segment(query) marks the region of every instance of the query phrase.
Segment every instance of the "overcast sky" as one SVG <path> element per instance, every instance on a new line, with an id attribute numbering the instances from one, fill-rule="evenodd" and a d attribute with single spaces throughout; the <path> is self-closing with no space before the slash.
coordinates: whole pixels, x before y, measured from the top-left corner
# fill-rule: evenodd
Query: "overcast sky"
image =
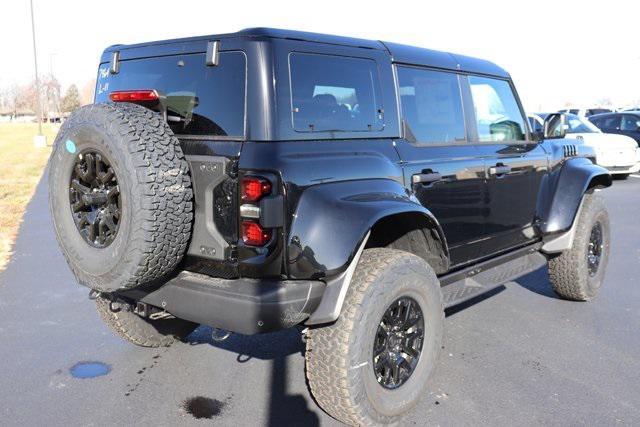
<path id="1" fill-rule="evenodd" d="M 640 101 L 640 0 L 578 1 L 516 1 L 479 0 L 473 1 L 350 1 L 346 0 L 270 1 L 111 0 L 107 1 L 34 0 L 40 73 L 54 72 L 64 87 L 74 82 L 81 86 L 95 76 L 100 53 L 108 45 L 199 35 L 232 32 L 249 27 L 263 26 L 319 32 L 391 41 L 485 58 L 497 63 L 511 73 L 526 108 L 531 111 L 561 108 L 565 103 L 590 104 L 606 98 L 621 106 Z M 34 76 L 29 0 L 5 0 L 1 6 L 0 37 L 2 44 L 0 87 L 29 81 Z"/>

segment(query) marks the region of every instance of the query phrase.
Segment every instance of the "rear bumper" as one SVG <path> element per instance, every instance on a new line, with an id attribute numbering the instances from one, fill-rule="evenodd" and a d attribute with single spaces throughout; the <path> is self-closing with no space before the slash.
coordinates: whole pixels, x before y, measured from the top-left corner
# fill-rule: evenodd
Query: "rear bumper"
<path id="1" fill-rule="evenodd" d="M 183 271 L 156 290 L 149 292 L 133 290 L 122 294 L 144 303 L 163 309 L 179 318 L 241 334 L 256 334 L 288 328 L 304 321 L 317 307 L 324 292 L 325 283 L 320 281 L 302 281 L 242 279 L 229 280 L 210 277 L 205 275 Z"/>

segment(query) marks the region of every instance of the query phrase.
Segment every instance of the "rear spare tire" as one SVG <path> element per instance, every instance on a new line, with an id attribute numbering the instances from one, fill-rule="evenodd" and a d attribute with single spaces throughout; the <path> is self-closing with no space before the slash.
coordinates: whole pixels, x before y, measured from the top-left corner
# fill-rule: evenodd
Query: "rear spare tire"
<path id="1" fill-rule="evenodd" d="M 78 110 L 64 123 L 58 134 L 50 160 L 49 185 L 49 200 L 57 240 L 68 263 L 79 283 L 93 289 L 104 292 L 133 288 L 161 279 L 173 270 L 182 259 L 190 237 L 193 214 L 191 182 L 188 172 L 188 166 L 177 139 L 160 115 L 139 105 L 124 103 L 88 105 Z"/>

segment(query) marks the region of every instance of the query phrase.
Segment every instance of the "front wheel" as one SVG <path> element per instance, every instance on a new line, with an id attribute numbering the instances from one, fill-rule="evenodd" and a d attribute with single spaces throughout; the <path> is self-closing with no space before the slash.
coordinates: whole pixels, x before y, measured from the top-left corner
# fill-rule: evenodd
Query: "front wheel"
<path id="1" fill-rule="evenodd" d="M 566 299 L 578 301 L 587 301 L 593 299 L 597 294 L 602 284 L 609 255 L 610 247 L 610 225 L 608 213 L 601 197 L 594 193 L 589 193 L 584 196 L 583 204 L 579 215 L 576 233 L 572 248 L 549 261 L 549 275 L 553 288 L 558 295 Z"/>
<path id="2" fill-rule="evenodd" d="M 440 284 L 432 268 L 422 259 L 409 253 L 393 249 L 373 248 L 364 251 L 347 292 L 340 318 L 331 325 L 312 329 L 308 332 L 306 358 L 307 376 L 311 390 L 318 404 L 331 416 L 349 425 L 376 425 L 394 423 L 424 395 L 441 346 L 444 316 Z"/>

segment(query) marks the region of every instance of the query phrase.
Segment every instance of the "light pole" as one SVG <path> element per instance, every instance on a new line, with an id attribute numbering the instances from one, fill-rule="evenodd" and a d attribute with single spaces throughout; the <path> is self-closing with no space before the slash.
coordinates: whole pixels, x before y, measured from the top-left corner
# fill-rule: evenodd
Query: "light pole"
<path id="1" fill-rule="evenodd" d="M 46 139 L 42 133 L 42 111 L 41 98 L 39 77 L 38 70 L 35 25 L 33 7 L 33 0 L 30 0 L 31 21 L 32 27 L 33 50 L 34 56 L 35 77 L 37 100 L 37 111 L 36 111 L 38 118 L 38 135 L 34 139 L 34 144 L 37 146 L 46 146 Z"/>

